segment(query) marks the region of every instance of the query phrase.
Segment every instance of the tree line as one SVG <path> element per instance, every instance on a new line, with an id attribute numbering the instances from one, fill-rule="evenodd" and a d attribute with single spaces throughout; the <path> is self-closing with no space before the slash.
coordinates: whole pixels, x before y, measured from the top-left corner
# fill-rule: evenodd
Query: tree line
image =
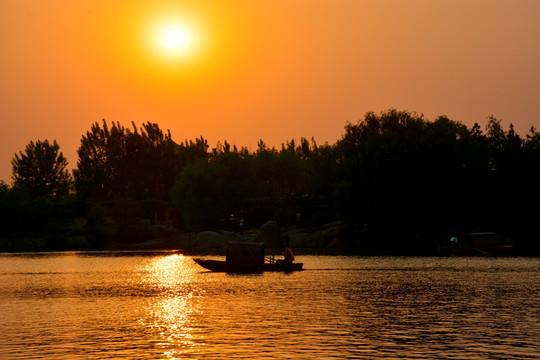
<path id="1" fill-rule="evenodd" d="M 533 128 L 523 138 L 515 132 L 512 125 L 506 131 L 499 120 L 491 116 L 483 130 L 477 123 L 471 128 L 442 116 L 431 122 L 418 114 L 393 109 L 377 114 L 371 112 L 356 123 L 348 123 L 340 140 L 333 144 L 317 144 L 314 139 L 291 140 L 277 148 L 267 146 L 261 139 L 253 151 L 224 142 L 211 149 L 204 137 L 177 143 L 155 123 L 148 122 L 139 127 L 126 128 L 119 123 L 96 122 L 81 138 L 76 168 L 71 173 L 56 141 L 34 141 L 12 159 L 13 185 L 0 184 L 1 243 L 4 249 L 16 248 L 29 238 L 42 238 L 46 248 L 84 247 L 97 248 L 104 246 L 110 238 L 128 245 L 167 233 L 213 229 L 234 229 L 234 220 L 242 217 L 247 227 L 257 227 L 272 217 L 282 226 L 300 225 L 308 231 L 314 231 L 329 222 L 339 220 L 345 226 L 340 236 L 348 248 L 371 252 L 404 253 L 412 249 L 431 253 L 445 236 L 470 231 L 498 231 L 512 238 L 524 254 L 534 252 L 539 239 L 537 230 L 540 174 L 540 133 Z"/>

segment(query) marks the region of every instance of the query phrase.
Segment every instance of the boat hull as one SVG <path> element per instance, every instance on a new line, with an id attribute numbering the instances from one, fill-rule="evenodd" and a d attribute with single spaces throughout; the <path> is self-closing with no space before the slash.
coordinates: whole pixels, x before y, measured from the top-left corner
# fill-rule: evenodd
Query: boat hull
<path id="1" fill-rule="evenodd" d="M 204 268 L 214 272 L 245 273 L 256 273 L 265 271 L 274 272 L 287 272 L 298 271 L 302 270 L 303 263 L 294 263 L 290 264 L 282 263 L 271 263 L 273 264 L 265 263 L 262 267 L 256 268 L 240 268 L 242 269 L 235 268 L 229 265 L 226 261 L 195 258 L 193 260 L 198 264 Z"/>

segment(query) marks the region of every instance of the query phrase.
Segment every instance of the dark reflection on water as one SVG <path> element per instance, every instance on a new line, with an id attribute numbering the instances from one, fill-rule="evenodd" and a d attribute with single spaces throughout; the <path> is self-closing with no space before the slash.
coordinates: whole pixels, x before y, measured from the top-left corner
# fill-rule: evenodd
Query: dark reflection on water
<path id="1" fill-rule="evenodd" d="M 540 260 L 524 258 L 377 258 L 308 256 L 298 257 L 305 263 L 306 271 L 289 274 L 269 273 L 254 275 L 234 275 L 206 272 L 188 257 L 169 252 L 130 253 L 65 253 L 0 255 L 0 358 L 132 358 L 223 359 L 227 358 L 264 359 L 379 359 L 396 358 L 419 359 L 531 359 L 540 357 Z"/>

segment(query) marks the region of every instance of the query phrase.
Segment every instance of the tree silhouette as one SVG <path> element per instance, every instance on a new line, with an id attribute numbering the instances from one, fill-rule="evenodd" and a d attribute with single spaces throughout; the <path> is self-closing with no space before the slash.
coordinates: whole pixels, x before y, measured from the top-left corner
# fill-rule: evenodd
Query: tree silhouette
<path id="1" fill-rule="evenodd" d="M 27 190 L 32 196 L 43 197 L 54 199 L 60 199 L 68 193 L 71 178 L 66 168 L 68 164 L 67 160 L 59 150 L 60 148 L 55 139 L 51 145 L 48 140 L 42 141 L 37 140 L 34 144 L 33 140 L 27 145 L 25 151 L 15 155 L 11 162 L 12 166 L 12 177 L 14 181 L 14 186 L 19 186 Z"/>
<path id="2" fill-rule="evenodd" d="M 436 253 L 438 244 L 451 234 L 479 231 L 495 231 L 510 236 L 523 254 L 539 254 L 535 247 L 540 241 L 537 228 L 540 174 L 540 134 L 534 127 L 522 139 L 511 124 L 506 130 L 501 121 L 490 115 L 484 128 L 477 124 L 469 128 L 442 115 L 431 122 L 416 113 L 392 109 L 378 114 L 369 112 L 355 124 L 348 123 L 341 139 L 335 144 L 317 145 L 314 140 L 290 140 L 277 149 L 259 141 L 254 152 L 224 141 L 211 151 L 204 137 L 177 143 L 154 122 L 125 128 L 119 123 L 96 123 L 82 136 L 77 167 L 74 171 L 76 197 L 66 197 L 62 202 L 50 200 L 62 198 L 68 191 L 70 178 L 66 170 L 67 163 L 56 142 L 32 142 L 12 159 L 14 187 L 0 183 L 0 225 L 7 237 L 39 236 L 50 235 L 52 245 L 56 246 L 73 234 L 85 234 L 91 244 L 103 244 L 102 238 L 109 236 L 130 243 L 156 236 L 164 224 L 180 225 L 179 230 L 217 229 L 227 224 L 230 214 L 241 215 L 249 226 L 259 226 L 272 217 L 285 226 L 295 224 L 295 214 L 301 213 L 302 225 L 308 230 L 324 229 L 326 224 L 340 219 L 339 243 L 370 253 Z M 74 229 L 75 217 L 88 219 L 88 227 Z"/>
<path id="3" fill-rule="evenodd" d="M 206 155 L 207 146 L 206 142 L 202 137 L 195 142 L 178 145 L 172 141 L 170 133 L 164 134 L 157 124 L 148 122 L 138 129 L 133 123 L 133 129 L 127 129 L 118 123 L 113 122 L 110 127 L 104 119 L 101 125 L 96 122 L 82 138 L 78 153 L 79 159 L 74 174 L 77 192 L 84 198 L 91 198 L 99 200 L 108 200 L 126 197 L 140 200 L 153 198 L 163 200 L 168 199 L 170 190 L 181 168 L 187 163 Z"/>

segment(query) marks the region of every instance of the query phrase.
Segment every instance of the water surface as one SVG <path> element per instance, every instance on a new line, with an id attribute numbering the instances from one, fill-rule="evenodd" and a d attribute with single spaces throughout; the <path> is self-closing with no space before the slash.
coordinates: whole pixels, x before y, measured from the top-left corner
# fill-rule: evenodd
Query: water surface
<path id="1" fill-rule="evenodd" d="M 80 358 L 195 359 L 446 359 L 540 359 L 540 260 L 525 258 L 452 258 L 299 256 L 297 260 L 305 263 L 306 270 L 289 274 L 269 273 L 254 275 L 235 275 L 207 272 L 192 261 L 191 257 L 169 252 L 90 252 L 82 253 L 0 254 L 0 358 L 16 359 L 43 358 L 67 359 Z"/>

